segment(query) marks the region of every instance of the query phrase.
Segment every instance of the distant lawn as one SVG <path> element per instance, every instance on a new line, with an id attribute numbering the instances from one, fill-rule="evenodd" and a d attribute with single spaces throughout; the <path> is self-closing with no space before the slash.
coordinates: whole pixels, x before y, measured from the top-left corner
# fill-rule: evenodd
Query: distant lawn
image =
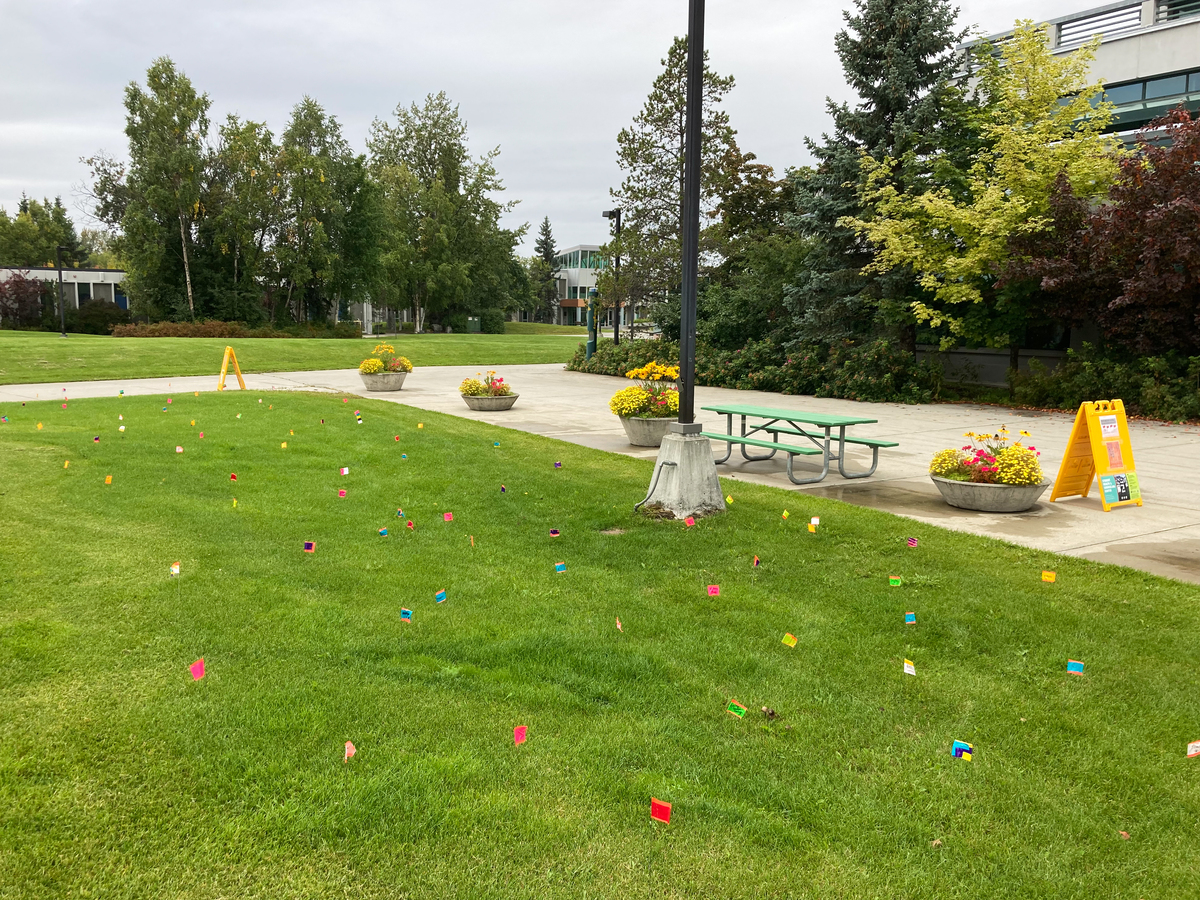
<path id="1" fill-rule="evenodd" d="M 1200 895 L 1200 760 L 1184 758 L 1185 742 L 1199 739 L 1200 603 L 1194 586 L 951 532 L 819 498 L 726 480 L 733 507 L 690 528 L 631 514 L 649 482 L 650 463 L 384 402 L 324 395 L 235 393 L 87 400 L 0 406 L 0 678 L 0 897 L 539 898 L 1188 898 Z M 651 796 L 674 804 L 669 826 L 649 820 Z M 975 744 L 973 762 L 951 758 L 955 738 Z M 724 711 L 732 697 L 750 708 L 743 721 Z M 202 656 L 208 675 L 193 683 L 187 666 Z M 1085 661 L 1084 677 L 1067 675 L 1067 658 Z M 528 743 L 513 747 L 515 725 L 528 726 Z"/>
<path id="2" fill-rule="evenodd" d="M 115 338 L 107 336 L 71 335 L 65 339 L 55 333 L 0 331 L 0 384 L 57 381 L 214 374 L 219 370 L 225 345 L 233 345 L 243 372 L 297 371 L 356 367 L 382 337 L 359 340 L 312 339 Z M 577 338 L 547 334 L 486 335 L 482 334 L 431 334 L 390 337 L 385 339 L 417 366 L 460 365 L 490 366 L 566 362 L 577 347 Z"/>
<path id="3" fill-rule="evenodd" d="M 505 334 L 568 334 L 573 335 L 582 340 L 586 339 L 587 330 L 586 326 L 555 325 L 542 323 L 514 322 L 505 322 Z"/>

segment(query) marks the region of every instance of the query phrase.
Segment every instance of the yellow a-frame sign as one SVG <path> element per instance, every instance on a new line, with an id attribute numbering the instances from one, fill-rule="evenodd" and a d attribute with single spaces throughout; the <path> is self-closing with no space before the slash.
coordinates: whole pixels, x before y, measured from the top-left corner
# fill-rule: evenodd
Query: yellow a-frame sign
<path id="1" fill-rule="evenodd" d="M 226 346 L 223 361 L 221 368 L 218 387 L 218 391 L 223 391 L 225 387 L 225 379 L 230 361 L 232 360 L 235 373 L 241 389 L 245 390 L 246 388 L 233 348 L 230 346 Z"/>
<path id="2" fill-rule="evenodd" d="M 1085 402 L 1079 408 L 1066 452 L 1050 497 L 1052 502 L 1062 497 L 1087 496 L 1094 478 L 1098 475 L 1101 489 L 1101 502 L 1105 512 L 1117 506 L 1143 503 L 1133 457 L 1123 402 L 1118 400 Z"/>

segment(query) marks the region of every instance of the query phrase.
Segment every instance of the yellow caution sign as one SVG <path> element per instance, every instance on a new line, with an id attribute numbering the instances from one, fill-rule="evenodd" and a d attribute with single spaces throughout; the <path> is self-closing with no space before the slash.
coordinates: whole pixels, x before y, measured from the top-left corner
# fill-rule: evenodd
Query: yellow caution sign
<path id="1" fill-rule="evenodd" d="M 232 361 L 235 373 L 241 389 L 245 390 L 246 388 L 235 353 L 231 346 L 226 346 L 219 379 L 218 391 L 223 391 L 225 387 L 225 380 L 229 364 L 232 359 Z"/>
<path id="2" fill-rule="evenodd" d="M 1077 496 L 1087 497 L 1094 478 L 1099 477 L 1103 510 L 1108 511 L 1117 506 L 1143 503 L 1135 467 L 1123 402 L 1118 400 L 1085 402 L 1079 408 L 1066 452 L 1050 497 L 1052 502 L 1062 497 Z"/>

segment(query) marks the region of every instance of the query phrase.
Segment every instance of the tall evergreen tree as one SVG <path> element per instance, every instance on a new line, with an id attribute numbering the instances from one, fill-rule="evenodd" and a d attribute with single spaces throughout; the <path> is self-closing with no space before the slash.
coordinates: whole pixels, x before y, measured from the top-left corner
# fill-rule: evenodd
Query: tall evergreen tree
<path id="1" fill-rule="evenodd" d="M 540 226 L 534 247 L 536 255 L 552 266 L 557 252 L 550 221 L 547 215 Z"/>
<path id="2" fill-rule="evenodd" d="M 618 164 L 624 175 L 620 188 L 610 192 L 623 213 L 623 230 L 619 248 L 615 240 L 605 247 L 606 256 L 623 255 L 621 298 L 635 308 L 647 304 L 662 304 L 675 295 L 673 318 L 668 308 L 665 318 L 676 320 L 681 277 L 682 206 L 686 112 L 687 40 L 675 38 L 643 108 L 630 125 L 618 134 Z M 733 175 L 728 170 L 730 161 L 740 159 L 728 114 L 719 105 L 735 84 L 732 77 L 718 75 L 708 68 L 706 53 L 703 82 L 703 100 L 700 253 L 711 257 L 714 218 L 724 187 Z"/>
<path id="3" fill-rule="evenodd" d="M 874 257 L 869 243 L 839 221 L 848 217 L 860 219 L 866 214 L 859 198 L 861 154 L 903 161 L 893 174 L 898 180 L 913 179 L 950 145 L 948 132 L 962 127 L 966 116 L 961 96 L 950 82 L 961 61 L 954 48 L 966 35 L 954 28 L 957 11 L 948 0 L 855 0 L 856 11 L 844 13 L 847 26 L 834 39 L 847 81 L 861 99 L 854 108 L 827 100 L 835 129 L 820 142 L 805 141 L 818 166 L 796 172 L 797 229 L 813 240 L 804 271 L 785 294 L 796 323 L 796 338 L 806 341 L 829 341 L 858 335 L 880 326 L 898 327 L 905 346 L 915 350 L 915 321 L 908 309 L 920 291 L 911 273 L 903 269 L 871 274 L 862 272 Z"/>

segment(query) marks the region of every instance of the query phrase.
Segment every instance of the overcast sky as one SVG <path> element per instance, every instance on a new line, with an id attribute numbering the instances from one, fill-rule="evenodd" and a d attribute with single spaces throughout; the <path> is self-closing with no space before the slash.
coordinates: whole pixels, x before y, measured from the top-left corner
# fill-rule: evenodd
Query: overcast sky
<path id="1" fill-rule="evenodd" d="M 123 87 L 143 77 L 152 58 L 167 54 L 211 100 L 214 123 L 230 113 L 267 123 L 278 136 L 294 103 L 309 94 L 340 120 L 350 144 L 362 152 L 371 120 L 442 89 L 459 105 L 475 155 L 498 145 L 507 198 L 522 201 L 508 219 L 510 227 L 550 217 L 558 247 L 604 241 L 608 225 L 600 216 L 618 179 L 615 135 L 639 111 L 673 36 L 686 33 L 687 0 L 490 0 L 323 0 L 0 0 L 0 205 L 13 214 L 21 192 L 35 198 L 61 196 L 79 227 L 90 225 L 77 190 L 87 173 L 78 160 L 99 150 L 125 156 Z M 708 0 L 706 41 L 713 69 L 738 81 L 726 103 L 741 146 L 778 170 L 810 161 L 802 141 L 829 128 L 824 97 L 851 100 L 832 46 L 847 0 Z M 1098 0 L 963 0 L 960 23 L 992 33 L 1010 28 L 1016 17 L 1052 18 L 1099 4 Z"/>

